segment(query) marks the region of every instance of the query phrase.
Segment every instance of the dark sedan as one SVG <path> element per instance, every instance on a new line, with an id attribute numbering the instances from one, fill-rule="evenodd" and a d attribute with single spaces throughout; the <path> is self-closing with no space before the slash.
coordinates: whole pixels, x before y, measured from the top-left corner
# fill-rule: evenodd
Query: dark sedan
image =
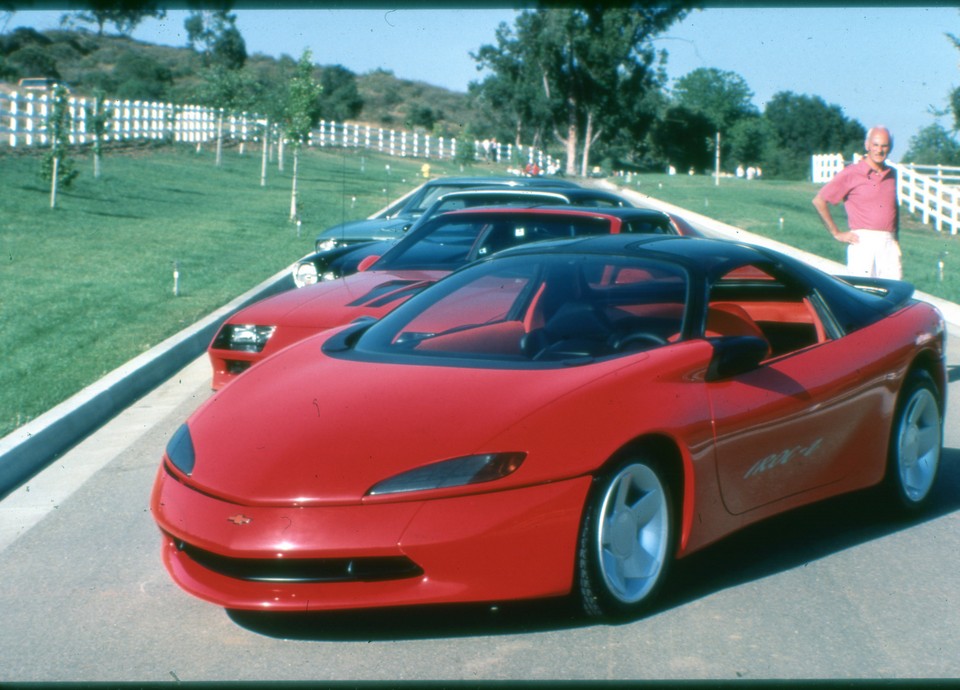
<path id="1" fill-rule="evenodd" d="M 481 187 L 551 187 L 580 188 L 575 183 L 555 178 L 535 178 L 496 176 L 478 177 L 444 177 L 430 180 L 370 218 L 345 222 L 326 229 L 316 239 L 315 247 L 318 252 L 346 245 L 373 240 L 398 239 L 421 214 L 436 200 L 449 192 Z"/>
<path id="2" fill-rule="evenodd" d="M 606 210 L 632 207 L 629 201 L 614 193 L 593 189 L 573 187 L 544 187 L 524 188 L 501 185 L 446 193 L 439 197 L 415 220 L 406 224 L 403 233 L 418 226 L 436 214 L 468 208 L 488 206 L 530 207 L 560 205 Z M 356 243 L 351 242 L 313 253 L 302 258 L 293 266 L 292 275 L 297 287 L 313 284 L 322 280 L 330 280 L 354 273 L 363 259 L 371 255 L 382 255 L 396 239 L 383 239 Z"/>

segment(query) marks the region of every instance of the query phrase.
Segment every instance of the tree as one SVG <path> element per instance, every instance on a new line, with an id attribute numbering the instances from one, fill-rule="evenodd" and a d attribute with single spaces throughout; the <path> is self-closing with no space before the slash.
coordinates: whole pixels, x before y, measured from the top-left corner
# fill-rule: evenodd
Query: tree
<path id="1" fill-rule="evenodd" d="M 112 23 L 120 35 L 128 35 L 145 19 L 149 17 L 160 19 L 166 17 L 166 10 L 150 0 L 137 0 L 127 3 L 120 3 L 115 0 L 86 0 L 88 10 L 64 15 L 60 22 L 67 25 L 72 21 L 78 21 L 97 25 L 99 35 L 103 35 L 105 25 Z"/>
<path id="2" fill-rule="evenodd" d="M 513 141 L 515 145 L 530 144 L 539 147 L 544 129 L 550 118 L 547 102 L 542 89 L 540 76 L 537 72 L 535 63 L 525 59 L 521 43 L 514 38 L 510 28 L 506 23 L 501 23 L 496 30 L 497 45 L 484 45 L 475 53 L 471 53 L 471 57 L 478 62 L 478 69 L 488 68 L 492 73 L 481 82 L 472 82 L 468 87 L 474 111 L 490 116 L 498 139 Z"/>
<path id="3" fill-rule="evenodd" d="M 253 110 L 259 101 L 260 85 L 251 75 L 242 70 L 236 70 L 228 69 L 220 65 L 214 65 L 202 71 L 200 75 L 202 80 L 195 91 L 195 98 L 201 104 L 223 109 L 229 113 L 237 113 L 247 110 Z"/>
<path id="4" fill-rule="evenodd" d="M 791 92 L 779 92 L 768 102 L 763 115 L 770 127 L 772 139 L 764 165 L 765 174 L 792 179 L 805 179 L 809 173 L 809 158 L 816 153 L 839 152 L 850 158 L 854 152 L 862 151 L 867 130 L 857 121 L 846 118 L 839 106 L 826 104 L 819 96 L 798 95 Z"/>
<path id="5" fill-rule="evenodd" d="M 954 120 L 953 131 L 960 131 L 960 86 L 952 90 L 949 94 L 950 108 L 953 114 Z M 960 37 L 950 33 L 945 34 L 956 49 L 960 50 Z"/>
<path id="6" fill-rule="evenodd" d="M 305 49 L 297 65 L 296 73 L 290 81 L 284 105 L 282 124 L 284 132 L 293 145 L 293 164 L 290 221 L 297 219 L 299 214 L 297 191 L 297 181 L 300 151 L 304 142 L 308 140 L 310 132 L 317 124 L 320 118 L 319 98 L 323 88 L 314 79 L 310 49 Z"/>
<path id="7" fill-rule="evenodd" d="M 902 158 L 904 162 L 915 163 L 923 165 L 941 165 L 956 166 L 960 165 L 960 143 L 945 129 L 937 122 L 924 128 L 910 140 L 909 148 Z"/>
<path id="8" fill-rule="evenodd" d="M 650 135 L 654 155 L 679 170 L 684 172 L 690 169 L 701 171 L 709 167 L 712 157 L 710 146 L 716 130 L 714 125 L 705 115 L 688 110 L 682 106 L 675 106 L 668 109 L 660 120 L 653 125 Z"/>
<path id="9" fill-rule="evenodd" d="M 322 97 L 320 105 L 321 118 L 326 120 L 343 121 L 354 118 L 359 114 L 363 107 L 363 100 L 359 94 L 355 73 L 340 65 L 323 67 L 319 81 L 322 88 Z"/>
<path id="10" fill-rule="evenodd" d="M 730 136 L 735 125 L 744 119 L 758 116 L 759 112 L 752 101 L 754 95 L 743 78 L 734 72 L 721 70 L 714 68 L 698 68 L 678 79 L 673 91 L 673 97 L 677 104 L 691 112 L 706 117 L 712 125 L 715 133 L 722 133 L 721 144 L 721 157 L 724 162 L 733 158 Z M 710 146 L 712 151 L 716 146 L 716 136 Z"/>
<path id="11" fill-rule="evenodd" d="M 215 10 L 193 10 L 184 21 L 184 26 L 187 32 L 188 44 L 201 53 L 206 65 L 215 65 L 234 70 L 242 68 L 246 62 L 247 56 L 245 41 L 236 26 L 236 15 L 229 12 L 229 2 L 226 7 Z"/>
<path id="12" fill-rule="evenodd" d="M 724 71 L 714 68 L 699 68 L 678 79 L 673 91 L 674 98 L 679 105 L 691 112 L 701 114 L 709 120 L 717 131 L 726 132 L 739 120 L 746 117 L 760 115 L 752 100 L 754 95 L 743 78 L 734 72 Z"/>
<path id="13" fill-rule="evenodd" d="M 102 85 L 103 89 L 109 88 L 115 98 L 138 100 L 161 100 L 166 98 L 173 83 L 173 75 L 170 68 L 146 54 L 132 51 L 119 61 L 111 74 L 101 73 L 111 81 Z"/>
<path id="14" fill-rule="evenodd" d="M 730 129 L 725 139 L 728 149 L 727 157 L 735 164 L 747 167 L 761 165 L 771 144 L 774 136 L 768 121 L 762 117 L 758 115 L 750 117 L 745 117 L 737 121 Z"/>
<path id="15" fill-rule="evenodd" d="M 9 70 L 21 76 L 42 76 L 59 79 L 60 75 L 57 69 L 55 59 L 51 56 L 50 51 L 40 44 L 29 44 L 8 55 Z"/>
<path id="16" fill-rule="evenodd" d="M 85 107 L 88 128 L 93 136 L 93 144 L 94 178 L 99 179 L 101 175 L 102 144 L 106 137 L 114 112 L 110 106 L 105 105 L 103 92 L 97 92 L 94 96 L 92 107 Z"/>
<path id="17" fill-rule="evenodd" d="M 542 9 L 523 12 L 518 16 L 514 31 L 502 24 L 497 33 L 497 46 L 483 46 L 475 56 L 480 68 L 489 68 L 504 84 L 489 83 L 485 90 L 490 99 L 504 102 L 518 122 L 525 122 L 530 112 L 540 113 L 554 137 L 566 150 L 566 171 L 575 175 L 578 156 L 582 173 L 588 166 L 591 146 L 623 121 L 622 113 L 631 110 L 629 103 L 641 98 L 647 90 L 660 87 L 665 79 L 662 68 L 663 54 L 658 57 L 652 46 L 652 38 L 687 13 L 689 3 L 676 0 L 662 5 L 605 6 L 597 5 L 582 9 Z M 509 96 L 511 88 L 518 96 Z"/>
<path id="18" fill-rule="evenodd" d="M 50 208 L 56 208 L 57 191 L 59 186 L 68 187 L 79 173 L 74 167 L 68 153 L 69 136 L 70 130 L 68 96 L 66 88 L 59 84 L 53 91 L 50 113 L 47 118 L 46 131 L 50 146 L 41 163 L 41 177 L 51 183 L 50 202 Z"/>

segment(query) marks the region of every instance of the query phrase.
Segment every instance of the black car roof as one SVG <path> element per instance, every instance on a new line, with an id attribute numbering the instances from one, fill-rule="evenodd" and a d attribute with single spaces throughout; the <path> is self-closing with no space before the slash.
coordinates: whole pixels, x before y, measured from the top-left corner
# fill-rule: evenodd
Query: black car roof
<path id="1" fill-rule="evenodd" d="M 878 320 L 902 307 L 912 296 L 914 289 L 911 284 L 903 281 L 872 279 L 862 281 L 863 289 L 819 270 L 797 259 L 768 248 L 717 239 L 663 235 L 601 235 L 545 241 L 505 249 L 486 261 L 493 261 L 514 256 L 548 253 L 601 254 L 658 258 L 680 264 L 704 278 L 748 264 L 767 265 L 784 271 L 793 278 L 818 291 L 830 306 L 841 327 L 846 331 L 851 331 Z"/>
<path id="2" fill-rule="evenodd" d="M 472 187 L 461 190 L 448 192 L 438 198 L 436 203 L 442 200 L 476 197 L 502 195 L 520 199 L 530 197 L 535 202 L 537 196 L 562 196 L 574 206 L 579 200 L 604 200 L 629 204 L 628 200 L 621 196 L 611 192 L 579 187 L 563 187 L 542 185 L 522 186 L 501 186 Z"/>
<path id="3" fill-rule="evenodd" d="M 540 186 L 552 186 L 579 189 L 580 185 L 572 181 L 556 178 L 536 178 L 502 175 L 504 176 L 478 176 L 444 177 L 434 178 L 426 182 L 423 186 L 433 186 L 444 185 L 468 187 L 490 185 L 505 185 L 519 187 Z"/>
<path id="4" fill-rule="evenodd" d="M 756 247 L 723 240 L 684 237 L 669 235 L 642 235 L 623 234 L 613 235 L 585 236 L 578 238 L 549 241 L 512 248 L 499 252 L 502 256 L 546 252 L 572 252 L 648 256 L 655 253 L 665 259 L 688 265 L 694 265 L 702 271 L 709 271 L 712 266 L 729 263 L 747 263 L 770 260 L 770 256 Z M 662 216 L 662 212 L 645 209 L 565 209 L 569 212 L 589 212 L 621 217 L 616 211 L 625 210 Z"/>
<path id="5" fill-rule="evenodd" d="M 552 216 L 561 215 L 592 216 L 616 216 L 607 212 L 615 209 L 588 207 L 577 207 L 561 205 L 547 205 L 528 207 L 502 206 L 492 205 L 490 206 L 477 206 L 453 210 L 428 218 L 427 223 L 442 222 L 443 219 L 477 215 L 526 215 L 535 216 L 548 214 Z"/>

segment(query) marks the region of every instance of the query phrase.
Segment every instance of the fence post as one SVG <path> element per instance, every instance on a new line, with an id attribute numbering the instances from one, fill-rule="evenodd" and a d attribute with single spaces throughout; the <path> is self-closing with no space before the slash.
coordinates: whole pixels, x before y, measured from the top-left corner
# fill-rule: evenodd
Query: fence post
<path id="1" fill-rule="evenodd" d="M 19 104 L 17 92 L 12 92 L 10 100 L 10 130 L 9 141 L 11 147 L 16 147 L 17 143 L 18 119 L 18 106 Z"/>

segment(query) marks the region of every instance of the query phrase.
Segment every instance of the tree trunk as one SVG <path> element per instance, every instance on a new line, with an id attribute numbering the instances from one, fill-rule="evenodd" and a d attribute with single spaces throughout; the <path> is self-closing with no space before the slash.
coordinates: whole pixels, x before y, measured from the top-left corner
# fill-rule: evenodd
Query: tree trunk
<path id="1" fill-rule="evenodd" d="M 262 187 L 266 186 L 266 179 L 268 158 L 269 142 L 269 121 L 264 125 L 264 130 L 262 138 L 262 149 L 261 172 L 260 186 Z"/>
<path id="2" fill-rule="evenodd" d="M 221 167 L 222 165 L 223 123 L 223 114 L 221 110 L 219 114 L 217 125 L 217 137 L 215 163 L 216 167 Z"/>
<path id="3" fill-rule="evenodd" d="M 585 178 L 588 174 L 589 159 L 593 124 L 593 114 L 592 111 L 587 113 L 587 120 L 586 124 L 581 165 L 581 176 Z"/>
<path id="4" fill-rule="evenodd" d="M 292 221 L 296 220 L 298 214 L 297 193 L 297 180 L 298 172 L 299 150 L 299 146 L 295 146 L 293 154 L 292 188 L 290 212 L 290 220 Z"/>
<path id="5" fill-rule="evenodd" d="M 577 148 L 578 134 L 575 121 L 568 124 L 568 134 L 564 143 L 566 147 L 566 157 L 567 157 L 565 169 L 567 175 L 576 175 L 576 166 Z"/>
<path id="6" fill-rule="evenodd" d="M 588 112 L 584 142 L 583 155 L 581 169 L 581 175 L 585 177 L 589 174 L 589 166 L 590 152 L 592 145 L 599 137 L 603 131 L 602 127 L 593 133 L 593 112 Z"/>
<path id="7" fill-rule="evenodd" d="M 50 198 L 50 209 L 56 208 L 56 203 L 57 189 L 59 170 L 59 157 L 54 156 L 52 160 L 52 174 Z"/>

